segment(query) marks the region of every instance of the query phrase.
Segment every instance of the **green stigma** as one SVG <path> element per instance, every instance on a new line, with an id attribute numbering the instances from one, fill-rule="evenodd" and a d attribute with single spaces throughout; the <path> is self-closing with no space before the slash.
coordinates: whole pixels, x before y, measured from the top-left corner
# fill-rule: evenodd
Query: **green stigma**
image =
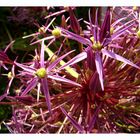
<path id="1" fill-rule="evenodd" d="M 136 33 L 138 38 L 140 38 L 140 30 Z"/>
<path id="2" fill-rule="evenodd" d="M 98 41 L 99 42 L 95 42 L 92 47 L 94 50 L 101 50 L 102 46 L 100 42 Z"/>
<path id="3" fill-rule="evenodd" d="M 46 76 L 46 72 L 45 68 L 41 68 L 37 70 L 35 74 L 40 78 L 44 78 Z"/>
<path id="4" fill-rule="evenodd" d="M 61 35 L 61 30 L 58 28 L 54 28 L 56 29 L 52 30 L 52 35 L 56 37 L 62 36 Z"/>

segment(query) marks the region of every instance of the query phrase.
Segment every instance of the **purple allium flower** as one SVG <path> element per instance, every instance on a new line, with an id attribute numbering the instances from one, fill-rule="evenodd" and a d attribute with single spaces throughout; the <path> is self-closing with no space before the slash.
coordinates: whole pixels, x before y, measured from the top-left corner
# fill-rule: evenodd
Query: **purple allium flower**
<path id="1" fill-rule="evenodd" d="M 95 69 L 95 65 L 96 67 L 97 73 L 98 73 L 101 86 L 102 90 L 104 90 L 103 71 L 103 65 L 102 61 L 104 58 L 102 57 L 110 57 L 112 58 L 123 62 L 139 69 L 139 67 L 128 60 L 117 54 L 112 50 L 114 49 L 108 49 L 108 47 L 112 47 L 118 48 L 118 46 L 117 45 L 113 45 L 111 46 L 110 43 L 123 34 L 132 26 L 134 25 L 134 20 L 133 20 L 128 23 L 127 23 L 120 28 L 119 29 L 119 30 L 111 35 L 110 34 L 110 8 L 108 8 L 103 22 L 101 27 L 99 27 L 97 18 L 98 10 L 96 10 L 95 23 L 95 25 L 93 25 L 90 17 L 90 13 L 89 12 L 90 27 L 90 31 L 92 35 L 90 38 L 85 38 L 70 32 L 62 28 L 60 28 L 63 34 L 69 38 L 77 41 L 87 46 L 86 50 L 85 50 L 87 53 L 87 61 L 90 69 Z"/>
<path id="2" fill-rule="evenodd" d="M 4 99 L 4 98 L 8 96 L 11 86 L 12 83 L 15 77 L 15 65 L 13 65 L 12 68 L 13 69 L 9 72 L 8 72 L 7 76 L 9 81 L 6 89 L 3 95 L 1 96 L 0 97 L 0 101 Z"/>
<path id="3" fill-rule="evenodd" d="M 59 76 L 59 74 L 54 71 L 53 70 L 58 63 L 69 54 L 73 52 L 74 51 L 71 51 L 63 55 L 59 58 L 50 64 L 47 65 L 47 69 L 45 65 L 44 52 L 44 47 L 45 49 L 44 41 L 42 41 L 40 57 L 40 61 L 37 68 L 36 68 L 34 64 L 33 64 L 30 66 L 28 66 L 15 62 L 15 66 L 16 65 L 24 70 L 20 75 L 21 76 L 26 74 L 27 78 L 29 75 L 30 80 L 28 81 L 29 83 L 25 90 L 21 93 L 21 96 L 24 96 L 30 91 L 34 88 L 35 88 L 39 81 L 40 83 L 42 88 L 42 92 L 44 93 L 46 100 L 47 105 L 50 112 L 51 114 L 51 105 L 50 100 L 49 89 L 48 85 L 47 78 L 64 82 L 77 86 L 81 86 L 81 85 L 73 81 L 67 79 L 63 77 Z"/>
<path id="4" fill-rule="evenodd" d="M 84 133 L 138 133 L 140 129 L 140 78 L 140 51 L 139 47 L 140 41 L 139 8 L 126 7 L 98 8 L 94 7 L 92 11 L 89 10 L 89 22 L 85 21 L 86 18 L 81 15 L 77 16 L 81 19 L 77 19 L 74 13 L 78 14 L 78 11 L 73 11 L 81 8 L 68 8 L 61 11 L 61 8 L 54 8 L 48 16 L 46 24 L 41 26 L 38 32 L 27 37 L 33 36 L 32 44 L 38 43 L 37 49 L 29 55 L 34 57 L 31 61 L 27 55 L 26 61 L 20 61 L 19 59 L 11 63 L 16 71 L 8 74 L 9 78 L 13 77 L 12 87 L 8 84 L 9 88 L 4 91 L 9 94 L 3 97 L 9 102 L 0 101 L 0 104 L 7 104 L 12 106 L 12 117 L 2 122 L 11 133 Z M 3 64 L 9 64 L 9 57 L 4 50 L 1 54 Z M 98 16 L 102 9 L 107 12 Z M 67 13 L 61 17 L 59 17 L 65 10 Z M 49 27 L 54 23 L 53 30 Z M 40 33 L 44 37 L 40 40 Z M 12 65 L 5 65 L 10 69 Z M 62 20 L 61 23 L 56 20 L 58 19 Z M 125 17 L 120 14 L 124 13 Z M 51 19 L 52 15 L 55 17 Z M 72 30 L 74 33 L 68 30 Z"/>

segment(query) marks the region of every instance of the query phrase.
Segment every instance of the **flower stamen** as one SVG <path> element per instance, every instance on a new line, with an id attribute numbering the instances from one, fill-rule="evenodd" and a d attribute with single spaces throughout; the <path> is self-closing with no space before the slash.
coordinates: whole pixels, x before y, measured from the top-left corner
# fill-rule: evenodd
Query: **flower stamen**
<path id="1" fill-rule="evenodd" d="M 47 74 L 45 68 L 41 68 L 37 70 L 35 74 L 40 78 L 45 78 L 45 77 Z"/>
<path id="2" fill-rule="evenodd" d="M 52 35 L 56 37 L 62 36 L 61 35 L 61 30 L 58 28 L 54 28 L 56 29 L 52 30 Z"/>
<path id="3" fill-rule="evenodd" d="M 98 41 L 99 42 L 95 42 L 92 47 L 94 50 L 101 50 L 102 48 L 102 46 L 100 42 Z"/>

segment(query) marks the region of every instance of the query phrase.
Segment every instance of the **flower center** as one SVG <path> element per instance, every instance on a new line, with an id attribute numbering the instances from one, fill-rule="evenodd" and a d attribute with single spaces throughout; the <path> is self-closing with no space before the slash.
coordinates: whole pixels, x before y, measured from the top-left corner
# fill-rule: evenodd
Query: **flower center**
<path id="1" fill-rule="evenodd" d="M 39 33 L 46 33 L 45 28 L 46 27 L 40 27 L 38 30 Z"/>
<path id="2" fill-rule="evenodd" d="M 90 37 L 90 39 L 92 42 L 93 44 L 94 42 L 94 37 L 92 37 L 94 36 Z"/>
<path id="3" fill-rule="evenodd" d="M 114 28 L 112 26 L 110 29 L 110 34 L 111 36 L 114 32 Z"/>
<path id="4" fill-rule="evenodd" d="M 133 6 L 133 10 L 136 11 L 138 10 L 138 7 L 137 6 Z"/>
<path id="5" fill-rule="evenodd" d="M 94 50 L 101 50 L 102 48 L 102 46 L 100 42 L 98 41 L 99 42 L 95 42 L 92 47 Z"/>
<path id="6" fill-rule="evenodd" d="M 101 50 L 102 46 L 100 42 L 98 40 L 97 43 L 94 39 L 94 37 L 90 37 L 90 39 L 92 42 L 93 43 L 92 48 L 95 50 Z"/>
<path id="7" fill-rule="evenodd" d="M 140 30 L 136 33 L 138 38 L 140 38 Z"/>
<path id="8" fill-rule="evenodd" d="M 45 68 L 41 68 L 37 70 L 35 74 L 40 78 L 44 78 L 47 74 Z"/>
<path id="9" fill-rule="evenodd" d="M 61 30 L 58 28 L 54 28 L 56 29 L 52 30 L 52 35 L 56 37 L 59 37 L 61 34 Z"/>
<path id="10" fill-rule="evenodd" d="M 7 76 L 9 80 L 10 79 L 13 77 L 12 72 L 9 72 Z"/>

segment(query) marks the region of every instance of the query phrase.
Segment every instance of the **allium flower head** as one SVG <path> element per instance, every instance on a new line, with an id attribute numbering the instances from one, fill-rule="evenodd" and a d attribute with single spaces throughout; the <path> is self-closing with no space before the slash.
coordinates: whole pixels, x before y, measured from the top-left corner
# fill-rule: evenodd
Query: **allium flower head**
<path id="1" fill-rule="evenodd" d="M 24 56 L 22 59 L 19 53 L 14 51 L 15 61 L 11 60 L 6 50 L 12 45 L 9 44 L 4 51 L 0 51 L 0 67 L 1 65 L 0 77 L 2 80 L 6 80 L 7 84 L 2 95 L 0 97 L 0 105 L 4 105 L 6 104 L 12 106 L 12 117 L 1 122 L 8 129 L 10 133 L 78 133 L 139 133 L 140 125 L 140 55 L 140 51 L 139 47 L 140 41 L 140 20 L 139 7 L 100 7 L 86 8 L 89 12 L 85 12 L 85 8 L 78 7 L 48 7 L 48 12 L 45 18 L 45 25 L 36 24 L 38 28 L 36 32 L 22 38 L 33 37 L 30 42 L 30 45 L 36 45 L 35 51 L 23 52 Z M 84 16 L 87 13 L 89 20 Z M 78 14 L 83 12 L 84 9 L 84 14 Z"/>
<path id="2" fill-rule="evenodd" d="M 98 24 L 97 16 L 98 10 L 96 10 L 95 23 L 95 25 L 93 25 L 91 20 L 90 13 L 89 11 L 90 30 L 90 33 L 93 35 L 89 38 L 85 38 L 61 28 L 63 34 L 69 38 L 77 41 L 87 46 L 88 47 L 84 50 L 87 52 L 87 61 L 90 69 L 94 70 L 96 66 L 96 68 L 99 78 L 102 90 L 104 90 L 104 85 L 103 62 L 102 62 L 105 56 L 110 57 L 112 58 L 123 62 L 139 69 L 139 67 L 123 57 L 116 54 L 113 50 L 114 49 L 108 49 L 108 47 L 111 47 L 118 48 L 119 45 L 112 45 L 115 38 L 120 36 L 126 32 L 134 23 L 134 21 L 133 20 L 125 25 L 122 26 L 118 31 L 111 35 L 110 34 L 110 8 L 108 8 L 106 12 L 104 20 L 101 26 L 101 28 Z"/>

